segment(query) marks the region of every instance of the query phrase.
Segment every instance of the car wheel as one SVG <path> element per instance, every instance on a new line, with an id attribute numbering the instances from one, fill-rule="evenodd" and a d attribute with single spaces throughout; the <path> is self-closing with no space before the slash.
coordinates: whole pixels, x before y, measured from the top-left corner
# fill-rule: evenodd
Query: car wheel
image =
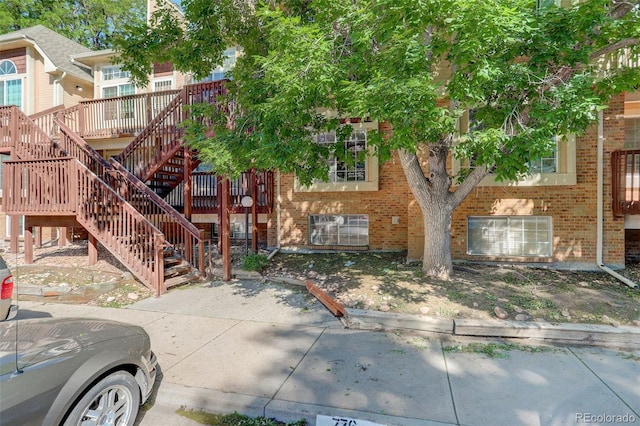
<path id="1" fill-rule="evenodd" d="M 133 376 L 126 372 L 120 371 L 106 377 L 89 389 L 83 397 L 75 404 L 65 422 L 64 426 L 89 425 L 100 425 L 129 426 L 133 425 L 138 412 L 140 401 L 140 394 L 138 386 Z"/>

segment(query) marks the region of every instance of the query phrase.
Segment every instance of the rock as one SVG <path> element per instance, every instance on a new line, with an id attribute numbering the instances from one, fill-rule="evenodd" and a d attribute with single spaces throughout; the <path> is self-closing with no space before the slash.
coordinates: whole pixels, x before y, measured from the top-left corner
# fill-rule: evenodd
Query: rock
<path id="1" fill-rule="evenodd" d="M 137 300 L 139 299 L 139 295 L 136 293 L 128 293 L 127 297 L 131 300 Z"/>
<path id="2" fill-rule="evenodd" d="M 602 315 L 602 322 L 609 324 L 611 320 L 610 319 L 607 315 Z"/>
<path id="3" fill-rule="evenodd" d="M 640 327 L 640 320 L 633 320 L 632 322 L 635 326 Z"/>
<path id="4" fill-rule="evenodd" d="M 121 276 L 121 280 L 126 281 L 133 280 L 133 274 L 130 272 L 124 272 Z"/>
<path id="5" fill-rule="evenodd" d="M 115 301 L 116 299 L 116 297 L 114 296 L 109 296 L 106 301 L 108 302 L 106 303 L 110 303 Z"/>
<path id="6" fill-rule="evenodd" d="M 479 307 L 479 304 L 477 302 L 473 302 L 473 307 L 475 308 Z"/>
<path id="7" fill-rule="evenodd" d="M 383 305 L 380 305 L 379 310 L 382 312 L 386 312 L 390 311 L 390 309 L 389 305 L 385 304 L 381 304 Z"/>
<path id="8" fill-rule="evenodd" d="M 498 306 L 497 305 L 494 309 L 494 312 L 496 316 L 500 319 L 506 319 L 508 316 L 508 312 L 504 309 Z"/>
<path id="9" fill-rule="evenodd" d="M 531 320 L 531 316 L 523 313 L 520 313 L 515 316 L 515 320 L 518 321 L 527 321 Z"/>
<path id="10" fill-rule="evenodd" d="M 369 288 L 373 291 L 377 291 L 379 290 L 379 286 L 375 285 L 373 285 Z"/>
<path id="11" fill-rule="evenodd" d="M 578 283 L 579 286 L 584 287 L 589 287 L 589 284 L 586 282 L 584 281 L 582 281 Z"/>
<path id="12" fill-rule="evenodd" d="M 621 304 L 614 302 L 608 301 L 607 304 L 612 307 L 617 308 L 622 308 L 622 304 Z"/>
<path id="13" fill-rule="evenodd" d="M 561 311 L 561 315 L 566 318 L 570 317 L 571 315 L 568 309 L 567 308 L 563 308 Z"/>
<path id="14" fill-rule="evenodd" d="M 513 304 L 513 308 L 516 313 L 523 313 L 524 311 L 524 309 L 518 306 L 514 305 Z"/>
<path id="15" fill-rule="evenodd" d="M 429 313 L 430 309 L 429 307 L 420 307 L 419 310 L 420 313 L 424 315 L 427 315 Z M 640 321 L 638 321 L 639 322 L 640 324 Z"/>

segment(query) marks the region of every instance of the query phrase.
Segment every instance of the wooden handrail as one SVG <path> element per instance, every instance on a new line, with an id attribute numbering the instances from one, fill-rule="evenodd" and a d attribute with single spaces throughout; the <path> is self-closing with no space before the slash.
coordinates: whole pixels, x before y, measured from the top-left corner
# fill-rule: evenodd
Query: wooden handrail
<path id="1" fill-rule="evenodd" d="M 164 232 L 166 241 L 188 262 L 197 267 L 200 271 L 204 272 L 204 261 L 194 257 L 192 246 L 199 246 L 203 250 L 203 243 L 200 230 L 190 222 L 143 183 L 116 161 L 107 161 L 81 138 L 73 132 L 64 123 L 59 123 L 61 135 L 60 140 L 63 149 L 71 156 L 77 158 L 94 173 L 102 179 L 131 205 L 138 209 L 149 221 Z"/>
<path id="2" fill-rule="evenodd" d="M 197 103 L 215 103 L 218 96 L 226 93 L 224 80 L 215 82 L 201 83 L 185 86 L 177 97 L 172 100 L 162 112 L 158 114 L 140 134 L 116 157 L 117 161 L 143 181 L 147 180 L 161 167 L 162 159 L 182 145 L 181 139 L 183 131 L 180 125 L 186 118 L 185 106 Z"/>
<path id="3" fill-rule="evenodd" d="M 3 188 L 6 192 L 3 200 L 5 211 L 31 215 L 74 215 L 77 221 L 93 235 L 136 276 L 159 295 L 164 289 L 164 277 L 157 272 L 164 269 L 162 253 L 165 244 L 162 232 L 92 171 L 75 158 L 58 158 L 45 160 L 5 161 Z"/>

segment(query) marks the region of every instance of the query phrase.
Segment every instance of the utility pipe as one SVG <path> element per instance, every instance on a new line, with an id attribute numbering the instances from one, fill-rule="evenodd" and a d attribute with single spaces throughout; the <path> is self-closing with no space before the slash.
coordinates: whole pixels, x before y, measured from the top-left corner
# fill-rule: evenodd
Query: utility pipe
<path id="1" fill-rule="evenodd" d="M 597 156 L 597 236 L 596 259 L 597 266 L 602 270 L 619 280 L 631 288 L 637 288 L 638 284 L 607 267 L 603 262 L 603 176 L 604 172 L 603 168 L 604 156 L 604 133 L 603 112 L 599 110 L 598 119 Z"/>

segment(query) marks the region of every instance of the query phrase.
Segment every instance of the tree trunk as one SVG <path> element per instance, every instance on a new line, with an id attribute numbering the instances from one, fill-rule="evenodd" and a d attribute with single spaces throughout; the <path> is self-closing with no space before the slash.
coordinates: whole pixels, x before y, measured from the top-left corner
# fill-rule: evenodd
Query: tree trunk
<path id="1" fill-rule="evenodd" d="M 476 167 L 456 189 L 452 190 L 452 180 L 447 170 L 447 161 L 449 152 L 450 140 L 446 137 L 437 144 L 429 145 L 428 170 L 428 175 L 425 174 L 417 154 L 405 151 L 399 153 L 402 166 L 409 186 L 421 210 L 423 216 L 424 230 L 423 273 L 427 276 L 445 280 L 449 279 L 453 271 L 453 267 L 451 251 L 451 222 L 454 209 L 459 206 L 466 197 L 488 173 L 485 167 Z"/>

